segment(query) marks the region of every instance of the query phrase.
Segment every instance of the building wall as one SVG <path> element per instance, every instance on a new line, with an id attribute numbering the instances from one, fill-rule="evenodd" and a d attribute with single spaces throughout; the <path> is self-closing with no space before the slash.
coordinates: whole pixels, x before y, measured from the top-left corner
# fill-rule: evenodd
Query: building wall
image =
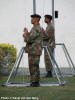
<path id="1" fill-rule="evenodd" d="M 26 27 L 30 30 L 32 26 L 31 23 L 30 15 L 33 13 L 33 3 L 32 1 L 34 0 L 0 0 L 0 43 L 7 43 L 15 45 L 15 46 L 18 50 L 18 52 L 19 52 L 22 46 L 25 45 L 25 44 L 22 37 L 24 27 Z M 73 0 L 55 0 L 55 10 L 58 10 L 59 12 L 59 18 L 57 19 L 55 19 L 55 32 L 56 42 L 59 43 L 59 42 L 61 43 L 65 43 L 73 61 L 75 60 L 75 54 L 74 56 L 75 47 L 74 43 L 75 43 L 75 13 L 74 14 L 75 8 L 75 1 Z M 46 24 L 44 24 L 44 19 L 43 21 L 44 17 L 42 17 L 46 14 L 50 14 L 52 13 L 51 10 L 51 1 L 49 0 L 38 0 L 37 3 L 37 8 L 36 12 L 41 14 L 42 18 L 40 22 L 41 26 L 46 27 Z M 43 56 L 41 57 L 40 66 L 43 67 L 44 67 L 44 60 Z M 24 66 L 28 66 L 27 57 L 27 53 L 24 58 L 25 59 L 25 63 L 26 65 Z M 58 58 L 57 56 L 58 63 L 59 62 L 61 62 L 62 57 L 60 60 L 60 53 Z M 65 60 L 63 55 L 63 66 L 64 64 L 64 60 Z M 58 50 L 60 51 L 59 48 Z M 42 59 L 43 57 L 43 61 Z"/>

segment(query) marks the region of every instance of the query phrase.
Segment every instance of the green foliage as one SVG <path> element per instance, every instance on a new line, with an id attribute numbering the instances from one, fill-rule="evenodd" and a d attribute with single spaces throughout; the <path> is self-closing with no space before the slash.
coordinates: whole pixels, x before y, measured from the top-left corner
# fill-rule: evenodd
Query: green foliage
<path id="1" fill-rule="evenodd" d="M 5 70 L 3 69 L 7 69 L 10 70 L 14 63 L 16 59 L 17 52 L 16 48 L 12 45 L 8 44 L 0 44 L 0 71 Z"/>

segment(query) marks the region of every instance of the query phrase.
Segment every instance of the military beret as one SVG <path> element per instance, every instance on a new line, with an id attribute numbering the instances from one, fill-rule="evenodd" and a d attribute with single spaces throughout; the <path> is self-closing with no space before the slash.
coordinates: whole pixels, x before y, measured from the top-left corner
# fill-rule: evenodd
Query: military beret
<path id="1" fill-rule="evenodd" d="M 43 17 L 48 18 L 51 20 L 52 20 L 52 16 L 50 15 L 46 15 Z"/>
<path id="2" fill-rule="evenodd" d="M 30 16 L 33 18 L 41 18 L 41 16 L 37 14 L 34 14 Z"/>

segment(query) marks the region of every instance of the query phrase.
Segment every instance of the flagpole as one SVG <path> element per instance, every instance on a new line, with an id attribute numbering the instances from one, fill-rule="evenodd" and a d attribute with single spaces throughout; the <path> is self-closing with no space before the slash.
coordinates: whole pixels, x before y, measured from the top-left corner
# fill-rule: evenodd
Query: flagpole
<path id="1" fill-rule="evenodd" d="M 36 0 L 33 0 L 33 14 L 36 14 Z"/>
<path id="2" fill-rule="evenodd" d="M 55 17 L 54 10 L 54 0 L 52 0 L 52 23 L 55 27 L 54 23 L 55 25 L 54 20 L 54 15 Z"/>
<path id="3" fill-rule="evenodd" d="M 52 23 L 55 28 L 55 24 L 54 20 L 55 16 L 54 5 L 54 0 L 52 0 Z M 53 55 L 55 59 L 55 50 L 54 48 Z M 52 68 L 52 72 L 54 75 L 54 70 Z M 55 36 L 55 31 L 54 34 Z M 55 64 L 54 65 L 55 67 Z"/>

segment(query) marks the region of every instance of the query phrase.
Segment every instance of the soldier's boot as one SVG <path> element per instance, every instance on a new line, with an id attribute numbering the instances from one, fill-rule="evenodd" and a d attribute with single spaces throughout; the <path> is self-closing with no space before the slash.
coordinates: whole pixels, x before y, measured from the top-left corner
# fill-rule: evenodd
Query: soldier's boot
<path id="1" fill-rule="evenodd" d="M 50 71 L 48 71 L 45 77 L 50 77 L 51 79 L 52 76 L 52 72 Z"/>
<path id="2" fill-rule="evenodd" d="M 37 82 L 32 82 L 30 85 L 30 87 L 39 87 L 40 86 L 39 81 Z"/>

